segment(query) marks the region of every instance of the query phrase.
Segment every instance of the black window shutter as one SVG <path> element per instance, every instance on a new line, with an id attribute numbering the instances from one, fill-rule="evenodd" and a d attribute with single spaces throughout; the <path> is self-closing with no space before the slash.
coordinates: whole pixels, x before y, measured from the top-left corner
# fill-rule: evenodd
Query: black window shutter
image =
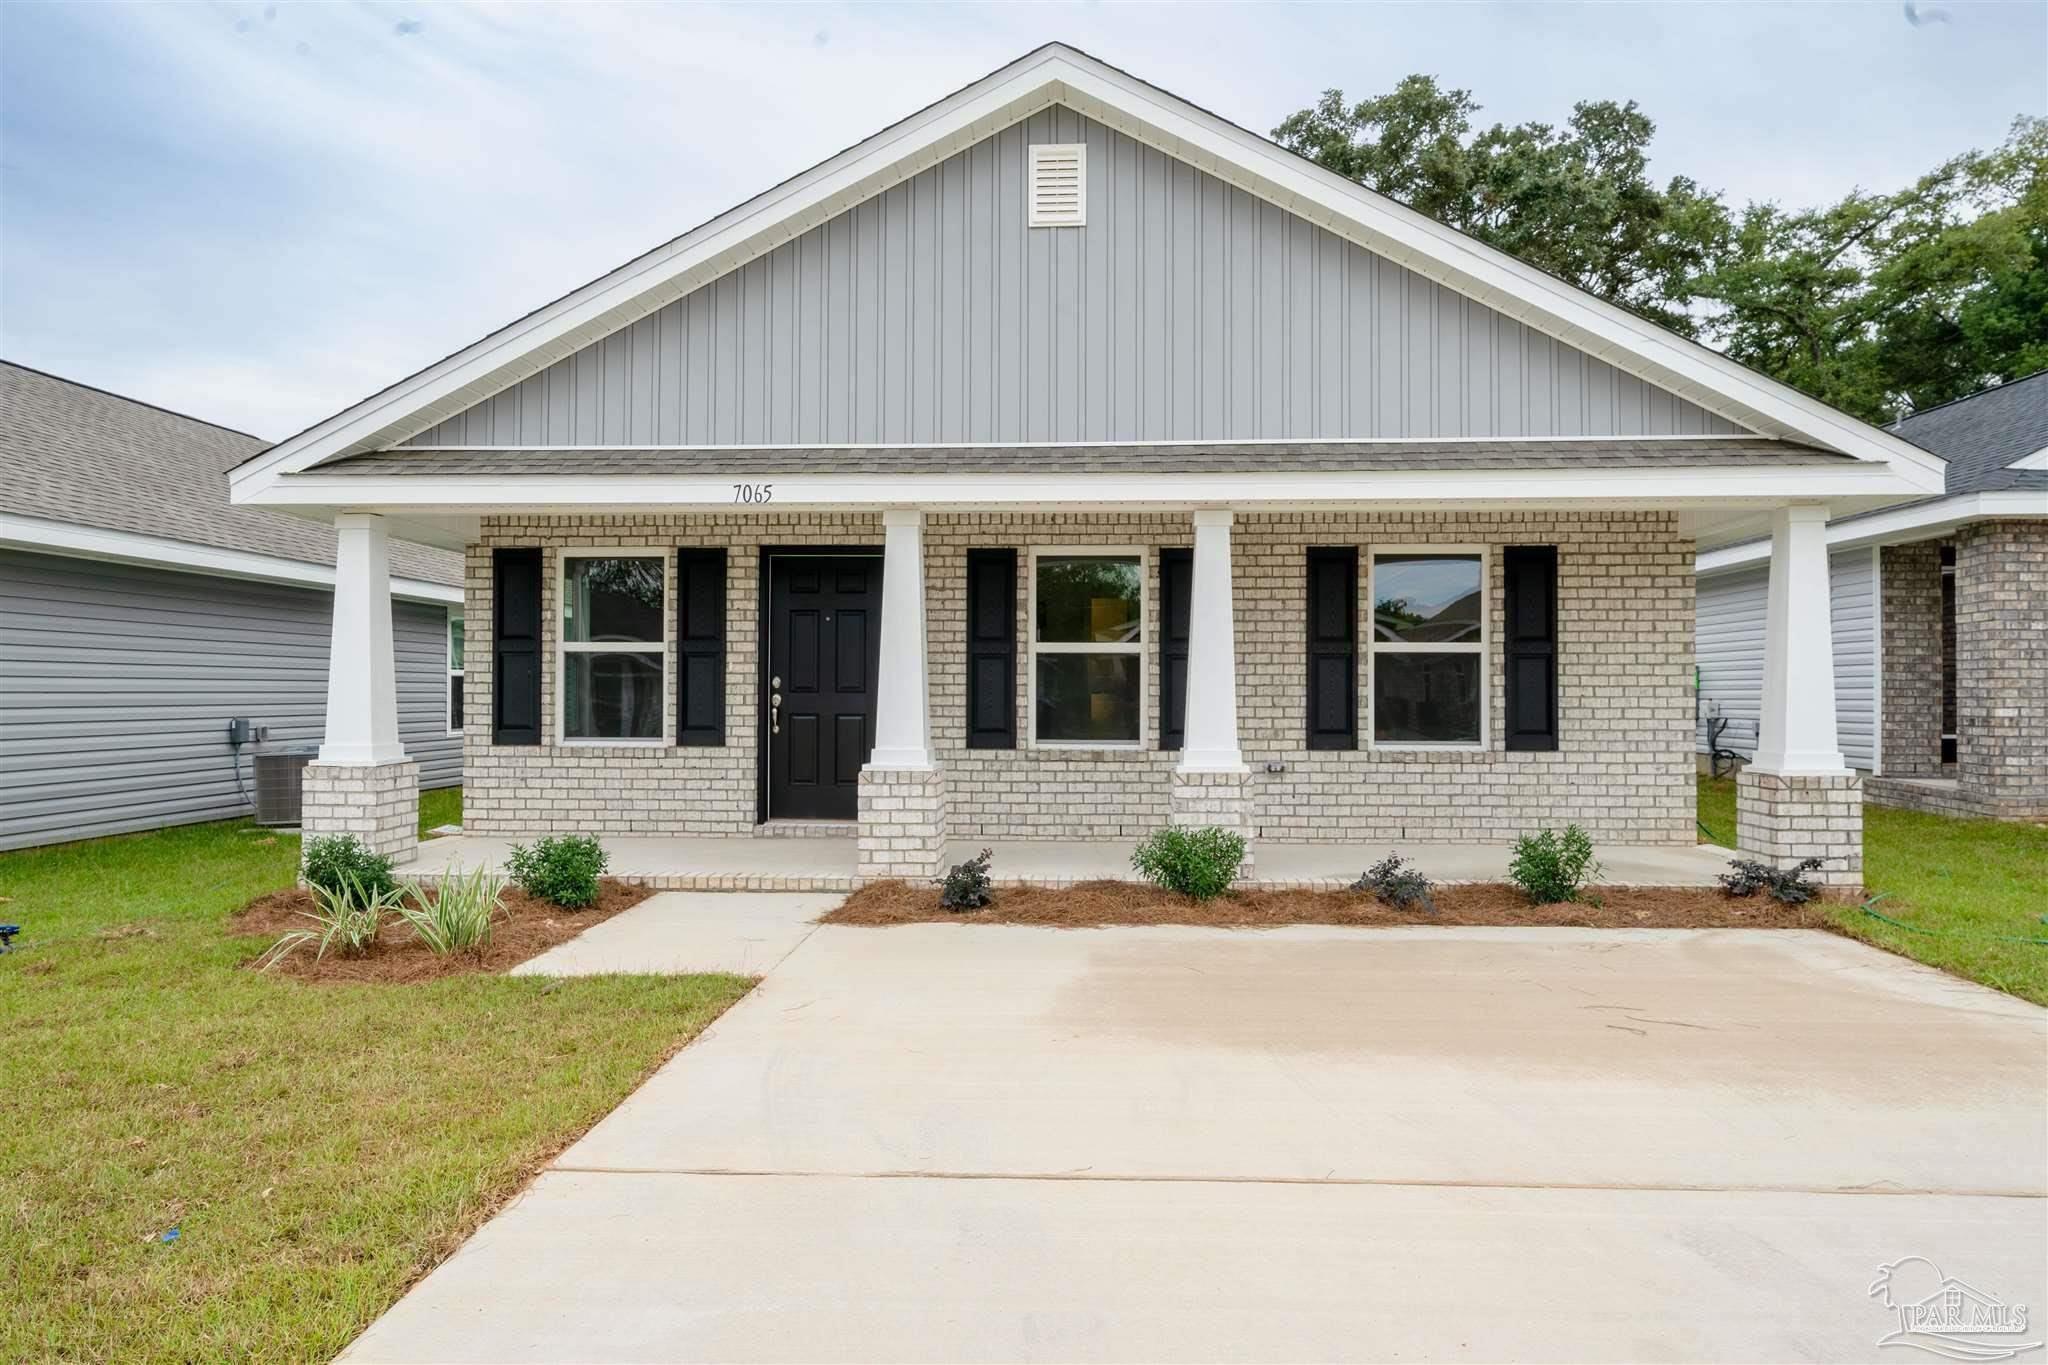
<path id="1" fill-rule="evenodd" d="M 493 551 L 492 710 L 493 742 L 502 745 L 537 745 L 541 743 L 541 677 L 542 551 L 538 548 L 501 548 Z"/>
<path id="2" fill-rule="evenodd" d="M 976 749 L 1010 749 L 1016 747 L 1016 637 L 1017 553 L 1015 548 L 969 550 L 967 557 L 967 746 Z"/>
<path id="3" fill-rule="evenodd" d="M 1161 615 L 1161 701 L 1159 727 L 1159 747 L 1163 750 L 1180 750 L 1184 743 L 1184 724 L 1188 669 L 1193 551 L 1189 548 L 1165 548 L 1160 551 Z"/>
<path id="4" fill-rule="evenodd" d="M 1508 546 L 1504 551 L 1505 607 L 1504 655 L 1506 722 L 1505 748 L 1512 751 L 1555 751 L 1558 747 L 1557 665 L 1557 552 L 1555 546 Z"/>
<path id="5" fill-rule="evenodd" d="M 687 746 L 722 746 L 725 742 L 726 620 L 727 554 L 723 547 L 682 549 L 678 551 L 677 600 L 677 744 Z"/>
<path id="6" fill-rule="evenodd" d="M 1307 551 L 1307 746 L 1314 751 L 1357 748 L 1357 690 L 1358 550 L 1354 547 L 1317 547 Z"/>

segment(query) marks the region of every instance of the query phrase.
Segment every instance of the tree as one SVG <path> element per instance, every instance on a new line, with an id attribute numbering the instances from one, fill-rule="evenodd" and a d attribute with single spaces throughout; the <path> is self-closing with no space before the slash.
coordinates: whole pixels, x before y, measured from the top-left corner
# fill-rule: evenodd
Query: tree
<path id="1" fill-rule="evenodd" d="M 2022 118 L 2000 148 L 1958 156 L 1904 189 L 1886 195 L 1855 191 L 1831 206 L 1791 212 L 1769 203 L 1749 206 L 1721 258 L 1695 282 L 1698 295 L 1709 310 L 1705 331 L 1733 357 L 1858 416 L 1882 422 L 2048 366 L 2048 119 Z"/>
<path id="2" fill-rule="evenodd" d="M 1390 93 L 1347 107 L 1341 90 L 1327 91 L 1316 105 L 1292 115 L 1273 130 L 1276 141 L 1324 166 L 1689 337 L 1697 330 L 1689 281 L 1710 263 L 1729 231 L 1728 215 L 1717 198 L 1681 176 L 1658 188 L 1647 176 L 1647 149 L 1656 127 L 1634 102 L 1581 102 L 1563 131 L 1545 123 L 1496 124 L 1474 136 L 1472 117 L 1480 108 L 1466 90 L 1441 88 L 1433 77 L 1413 74 Z"/>

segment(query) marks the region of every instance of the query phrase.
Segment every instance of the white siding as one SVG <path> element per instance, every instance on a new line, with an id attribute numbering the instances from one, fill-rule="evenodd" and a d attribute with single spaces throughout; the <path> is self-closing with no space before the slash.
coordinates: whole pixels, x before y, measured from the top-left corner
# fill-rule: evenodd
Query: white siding
<path id="1" fill-rule="evenodd" d="M 1732 722 L 1721 745 L 1746 757 L 1754 753 L 1762 683 L 1767 565 L 1699 579 L 1696 613 L 1696 658 L 1700 679 L 1700 750 L 1706 751 L 1705 719 L 1715 708 Z M 1839 551 L 1831 557 L 1832 631 L 1835 647 L 1838 745 L 1851 767 L 1874 772 L 1877 763 L 1878 595 L 1874 550 Z"/>

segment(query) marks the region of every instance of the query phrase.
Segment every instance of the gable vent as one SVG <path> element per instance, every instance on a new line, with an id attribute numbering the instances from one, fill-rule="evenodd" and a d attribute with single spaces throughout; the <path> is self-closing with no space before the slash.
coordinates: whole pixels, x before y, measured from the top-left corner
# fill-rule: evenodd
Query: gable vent
<path id="1" fill-rule="evenodd" d="M 1028 147 L 1029 202 L 1028 207 L 1028 227 L 1084 226 L 1086 205 L 1086 144 L 1041 144 Z"/>

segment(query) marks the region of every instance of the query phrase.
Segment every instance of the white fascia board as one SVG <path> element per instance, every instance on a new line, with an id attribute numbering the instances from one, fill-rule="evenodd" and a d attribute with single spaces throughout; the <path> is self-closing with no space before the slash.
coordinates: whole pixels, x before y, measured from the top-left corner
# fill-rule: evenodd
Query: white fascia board
<path id="1" fill-rule="evenodd" d="M 333 590 L 335 569 L 299 560 L 205 546 L 166 538 L 0 513 L 0 546 L 78 558 L 171 569 L 176 571 Z M 393 598 L 440 604 L 459 604 L 464 600 L 462 588 L 393 576 L 390 582 Z"/>
<path id="2" fill-rule="evenodd" d="M 1046 46 L 830 159 L 283 443 L 230 472 L 231 496 L 239 503 L 283 473 L 303 471 L 332 456 L 391 446 L 510 386 L 570 353 L 793 238 L 851 206 L 1051 103 L 1066 105 L 1653 383 L 1766 435 L 1803 440 L 1900 470 L 1914 494 L 1939 494 L 1944 486 L 1945 462 L 1909 442 L 1848 416 L 1419 214 L 1077 51 L 1055 44 Z"/>
<path id="3" fill-rule="evenodd" d="M 2048 492 L 2021 490 L 1960 495 L 1861 516 L 1830 524 L 1828 535 L 1830 550 L 1920 541 L 1978 519 L 2048 519 Z M 1696 557 L 1696 575 L 1708 576 L 1768 561 L 1770 554 L 1769 540 L 1755 540 L 1706 552 Z"/>
<path id="4" fill-rule="evenodd" d="M 2048 446 L 2040 450 L 2012 462 L 2007 468 L 2019 470 L 2048 470 Z"/>
<path id="5" fill-rule="evenodd" d="M 418 513 L 671 508 L 763 512 L 798 509 L 1146 506 L 1150 507 L 1307 505 L 1339 501 L 1380 506 L 1393 502 L 1458 505 L 1602 502 L 1645 507 L 1696 506 L 1901 496 L 1901 479 L 1887 466 L 1845 462 L 1829 466 L 1330 472 L 1179 473 L 860 475 L 525 475 L 489 477 L 319 475 L 318 470 L 280 480 L 253 500 L 275 507 L 368 509 Z M 771 502 L 739 504 L 736 486 L 772 485 Z"/>

